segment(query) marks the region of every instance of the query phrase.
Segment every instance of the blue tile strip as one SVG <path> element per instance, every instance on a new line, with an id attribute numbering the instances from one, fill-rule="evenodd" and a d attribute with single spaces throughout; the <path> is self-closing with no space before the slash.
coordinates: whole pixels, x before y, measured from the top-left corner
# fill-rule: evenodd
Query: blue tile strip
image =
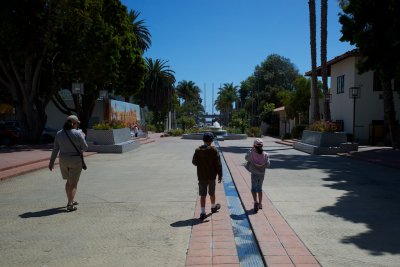
<path id="1" fill-rule="evenodd" d="M 236 246 L 240 263 L 240 266 L 245 267 L 262 266 L 266 266 L 261 255 L 260 251 L 246 213 L 244 210 L 236 188 L 227 165 L 224 157 L 217 140 L 214 140 L 215 144 L 220 154 L 223 171 L 224 183 L 223 181 L 229 212 L 230 212 L 231 222 L 235 239 Z"/>

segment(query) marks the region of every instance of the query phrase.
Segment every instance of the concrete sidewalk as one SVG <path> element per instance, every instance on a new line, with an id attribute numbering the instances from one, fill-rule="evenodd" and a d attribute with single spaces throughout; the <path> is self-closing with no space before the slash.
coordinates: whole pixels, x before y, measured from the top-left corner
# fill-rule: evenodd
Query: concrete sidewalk
<path id="1" fill-rule="evenodd" d="M 45 144 L 41 145 L 18 145 L 10 147 L 4 146 L 0 148 L 0 180 L 2 180 L 24 174 L 33 171 L 48 167 L 49 160 L 50 158 L 53 145 L 51 144 Z M 137 138 L 141 144 L 145 144 L 153 142 L 158 139 L 159 139 L 161 134 L 150 134 L 148 138 Z M 97 153 L 95 152 L 84 152 L 84 157 L 90 156 Z M 58 164 L 58 158 L 55 163 Z"/>
<path id="2" fill-rule="evenodd" d="M 49 189 L 55 182 L 46 177 L 50 173 L 42 171 L 25 174 L 23 179 L 4 181 L 0 196 L 0 208 L 3 215 L 0 237 L 5 243 L 0 248 L 9 254 L 0 263 L 18 267 L 23 261 L 14 257 L 13 247 L 25 252 L 24 262 L 33 262 L 33 267 L 57 262 L 56 254 L 62 260 L 58 266 L 182 266 L 240 266 L 237 247 L 232 229 L 224 190 L 221 185 L 217 186 L 217 201 L 222 204 L 221 211 L 210 215 L 203 223 L 198 220 L 199 211 L 194 169 L 190 162 L 194 148 L 202 142 L 169 137 L 160 139 L 160 135 L 153 135 L 149 137 L 157 145 L 144 146 L 135 151 L 121 155 L 97 155 L 88 158 L 90 170 L 86 172 L 78 190 L 80 203 L 77 213 L 63 215 L 60 208 L 54 209 L 54 204 L 63 192 L 56 194 Z M 312 156 L 279 144 L 277 139 L 264 137 L 265 148 L 271 156 L 273 166 L 268 171 L 264 186 L 264 209 L 255 215 L 252 211 L 252 200 L 249 187 L 249 173 L 243 168 L 244 154 L 251 146 L 253 139 L 219 142 L 267 266 L 396 266 L 400 258 L 400 233 L 395 230 L 400 222 L 400 214 L 396 208 L 399 198 L 397 193 L 399 170 L 379 165 L 385 161 L 397 162 L 397 151 L 380 149 L 391 154 L 378 153 L 367 149 L 359 150 L 362 162 L 335 156 Z M 0 154 L 0 175 L 8 171 L 24 168 L 32 170 L 32 165 L 41 163 L 46 169 L 52 146 L 47 147 L 25 148 Z M 73 216 L 82 229 L 72 236 L 77 240 L 81 239 L 82 244 L 72 241 L 56 229 L 71 228 L 59 219 Z M 53 251 L 46 245 L 49 241 L 75 255 L 74 263 L 69 263 L 63 251 Z M 35 236 L 38 245 L 32 247 L 21 247 L 26 236 Z M 375 154 L 381 157 L 374 160 L 375 164 L 368 164 Z M 101 238 L 107 239 L 106 250 L 101 243 Z M 40 248 L 40 255 L 31 254 Z M 28 220 L 34 225 L 25 225 Z"/>

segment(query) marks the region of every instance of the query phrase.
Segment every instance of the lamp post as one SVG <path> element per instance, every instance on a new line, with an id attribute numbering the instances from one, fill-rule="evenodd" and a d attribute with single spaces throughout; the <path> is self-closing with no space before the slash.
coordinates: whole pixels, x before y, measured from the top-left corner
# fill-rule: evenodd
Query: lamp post
<path id="1" fill-rule="evenodd" d="M 353 99 L 353 124 L 352 137 L 352 141 L 354 144 L 355 136 L 355 109 L 356 99 L 359 98 L 360 98 L 360 94 L 361 88 L 356 86 L 349 88 L 349 97 Z"/>

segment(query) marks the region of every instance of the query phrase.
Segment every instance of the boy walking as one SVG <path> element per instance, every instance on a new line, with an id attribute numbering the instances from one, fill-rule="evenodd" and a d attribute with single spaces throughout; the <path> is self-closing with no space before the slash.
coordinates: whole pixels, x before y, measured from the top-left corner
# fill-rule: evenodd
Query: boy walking
<path id="1" fill-rule="evenodd" d="M 206 202 L 207 190 L 210 197 L 211 205 L 211 212 L 213 213 L 220 209 L 220 204 L 216 203 L 215 193 L 216 177 L 218 174 L 218 182 L 220 183 L 222 179 L 222 167 L 219 154 L 216 148 L 210 145 L 213 142 L 214 136 L 212 133 L 204 133 L 203 138 L 204 144 L 196 149 L 192 161 L 193 165 L 197 166 L 197 174 L 198 178 L 199 192 L 201 208 L 200 220 L 204 220 L 207 216 L 206 217 L 205 206 Z"/>

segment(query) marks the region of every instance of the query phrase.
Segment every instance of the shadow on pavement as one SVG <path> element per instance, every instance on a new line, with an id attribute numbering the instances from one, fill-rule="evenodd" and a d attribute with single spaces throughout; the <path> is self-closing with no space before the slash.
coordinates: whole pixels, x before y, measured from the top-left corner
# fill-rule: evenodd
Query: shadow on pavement
<path id="1" fill-rule="evenodd" d="M 279 168 L 292 170 L 313 169 L 325 170 L 327 177 L 320 177 L 325 182 L 324 186 L 336 190 L 345 191 L 342 197 L 338 198 L 335 205 L 323 207 L 318 211 L 332 215 L 357 224 L 364 224 L 369 230 L 354 236 L 348 236 L 341 241 L 347 244 L 353 244 L 362 249 L 367 250 L 373 255 L 380 255 L 385 253 L 396 254 L 400 254 L 400 170 L 355 160 L 350 158 L 308 155 L 285 155 L 273 154 L 271 157 L 271 168 L 275 169 Z"/>
<path id="2" fill-rule="evenodd" d="M 186 227 L 200 224 L 208 221 L 201 221 L 200 219 L 196 218 L 190 218 L 192 219 L 183 220 L 175 222 L 171 224 L 170 225 L 170 226 L 175 227 Z"/>
<path id="3" fill-rule="evenodd" d="M 55 215 L 60 213 L 64 213 L 68 211 L 65 210 L 65 206 L 63 207 L 61 207 L 44 210 L 35 212 L 27 212 L 20 215 L 19 216 L 19 217 L 24 218 L 29 218 L 42 217 Z"/>

